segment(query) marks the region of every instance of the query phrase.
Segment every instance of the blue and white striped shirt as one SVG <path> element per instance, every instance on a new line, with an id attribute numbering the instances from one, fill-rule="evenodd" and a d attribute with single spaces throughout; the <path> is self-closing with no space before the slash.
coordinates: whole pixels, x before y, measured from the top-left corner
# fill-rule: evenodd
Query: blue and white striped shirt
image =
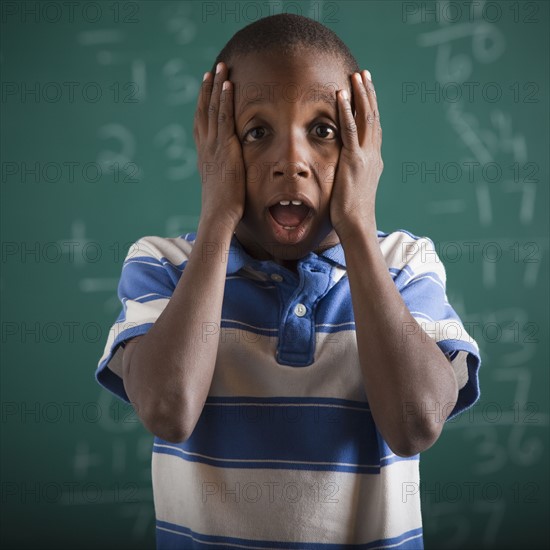
<path id="1" fill-rule="evenodd" d="M 202 337 L 208 338 L 219 331 L 219 348 L 210 393 L 192 436 L 185 442 L 177 445 L 154 437 L 152 468 L 158 548 L 336 549 L 343 548 L 423 548 L 419 482 L 419 456 L 404 458 L 394 455 L 377 430 L 367 402 L 358 357 L 353 310 L 343 248 L 340 244 L 319 254 L 310 253 L 298 262 L 297 274 L 273 262 L 256 260 L 247 254 L 234 235 L 229 252 L 221 325 L 205 324 Z M 381 250 L 399 292 L 417 322 L 451 360 L 461 391 L 450 418 L 472 405 L 479 397 L 477 374 L 480 362 L 478 348 L 447 301 L 445 271 L 431 241 L 400 230 L 390 234 L 378 233 Z M 99 383 L 123 399 L 128 400 L 121 378 L 120 343 L 147 332 L 164 309 L 179 280 L 193 246 L 195 233 L 176 238 L 144 237 L 132 246 L 124 263 L 118 290 L 123 309 L 111 330 L 96 373 Z M 404 337 L 419 327 L 405 327 Z"/>

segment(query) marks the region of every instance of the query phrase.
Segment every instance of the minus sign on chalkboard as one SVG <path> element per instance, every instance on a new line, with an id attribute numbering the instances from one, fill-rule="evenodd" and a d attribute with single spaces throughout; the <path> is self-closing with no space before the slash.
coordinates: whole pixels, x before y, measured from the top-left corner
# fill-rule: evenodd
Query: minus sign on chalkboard
<path id="1" fill-rule="evenodd" d="M 466 201 L 463 199 L 452 199 L 448 200 L 436 201 L 431 201 L 427 206 L 429 212 L 433 214 L 451 214 L 458 213 L 462 212 L 466 210 Z"/>
<path id="2" fill-rule="evenodd" d="M 91 46 L 101 44 L 111 44 L 123 41 L 124 35 L 120 30 L 110 29 L 100 29 L 96 30 L 79 32 L 77 36 L 77 41 L 84 46 Z"/>
<path id="3" fill-rule="evenodd" d="M 116 290 L 119 280 L 116 278 L 83 278 L 79 283 L 79 287 L 82 292 L 96 292 L 109 291 Z"/>
<path id="4" fill-rule="evenodd" d="M 106 66 L 111 65 L 120 65 L 125 63 L 130 59 L 122 54 L 116 54 L 110 51 L 106 50 L 102 50 L 97 53 L 96 57 L 98 64 Z"/>

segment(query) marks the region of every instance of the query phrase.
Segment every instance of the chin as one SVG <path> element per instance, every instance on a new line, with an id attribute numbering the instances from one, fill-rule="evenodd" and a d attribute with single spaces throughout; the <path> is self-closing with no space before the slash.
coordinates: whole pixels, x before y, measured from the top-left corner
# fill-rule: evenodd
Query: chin
<path id="1" fill-rule="evenodd" d="M 255 258 L 262 260 L 275 259 L 293 261 L 300 259 L 319 248 L 322 242 L 334 231 L 329 222 L 321 228 L 314 224 L 304 227 L 305 231 L 301 234 L 290 234 L 288 241 L 284 242 L 270 235 L 268 231 L 264 231 L 262 224 L 250 224 L 244 218 L 237 227 L 235 234 L 248 253 Z M 339 240 L 335 239 L 335 245 Z"/>

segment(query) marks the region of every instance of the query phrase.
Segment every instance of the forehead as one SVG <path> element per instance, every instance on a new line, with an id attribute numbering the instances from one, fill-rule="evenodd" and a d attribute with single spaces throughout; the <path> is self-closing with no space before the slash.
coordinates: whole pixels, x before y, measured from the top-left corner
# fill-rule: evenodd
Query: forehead
<path id="1" fill-rule="evenodd" d="M 336 101 L 336 91 L 343 88 L 350 89 L 348 76 L 344 72 L 341 63 L 334 57 L 319 58 L 307 53 L 291 56 L 283 56 L 272 53 L 254 53 L 238 58 L 230 67 L 229 78 L 234 85 L 237 114 L 246 106 L 250 104 L 267 103 L 276 103 L 280 101 L 295 102 L 322 102 L 334 105 Z"/>

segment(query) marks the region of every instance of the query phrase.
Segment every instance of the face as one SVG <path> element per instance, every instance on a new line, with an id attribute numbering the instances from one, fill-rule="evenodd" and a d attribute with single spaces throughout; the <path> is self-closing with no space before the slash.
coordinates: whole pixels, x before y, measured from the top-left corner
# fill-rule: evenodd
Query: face
<path id="1" fill-rule="evenodd" d="M 244 215 L 235 232 L 239 240 L 251 255 L 259 259 L 272 259 L 284 265 L 300 258 L 312 251 L 319 252 L 338 243 L 338 238 L 330 223 L 330 201 L 334 178 L 341 148 L 337 113 L 336 90 L 343 89 L 350 91 L 349 80 L 336 59 L 322 63 L 312 54 L 304 52 L 292 58 L 271 54 L 250 54 L 230 67 L 229 79 L 233 82 L 235 93 L 235 131 L 241 143 L 246 173 L 246 201 Z"/>

